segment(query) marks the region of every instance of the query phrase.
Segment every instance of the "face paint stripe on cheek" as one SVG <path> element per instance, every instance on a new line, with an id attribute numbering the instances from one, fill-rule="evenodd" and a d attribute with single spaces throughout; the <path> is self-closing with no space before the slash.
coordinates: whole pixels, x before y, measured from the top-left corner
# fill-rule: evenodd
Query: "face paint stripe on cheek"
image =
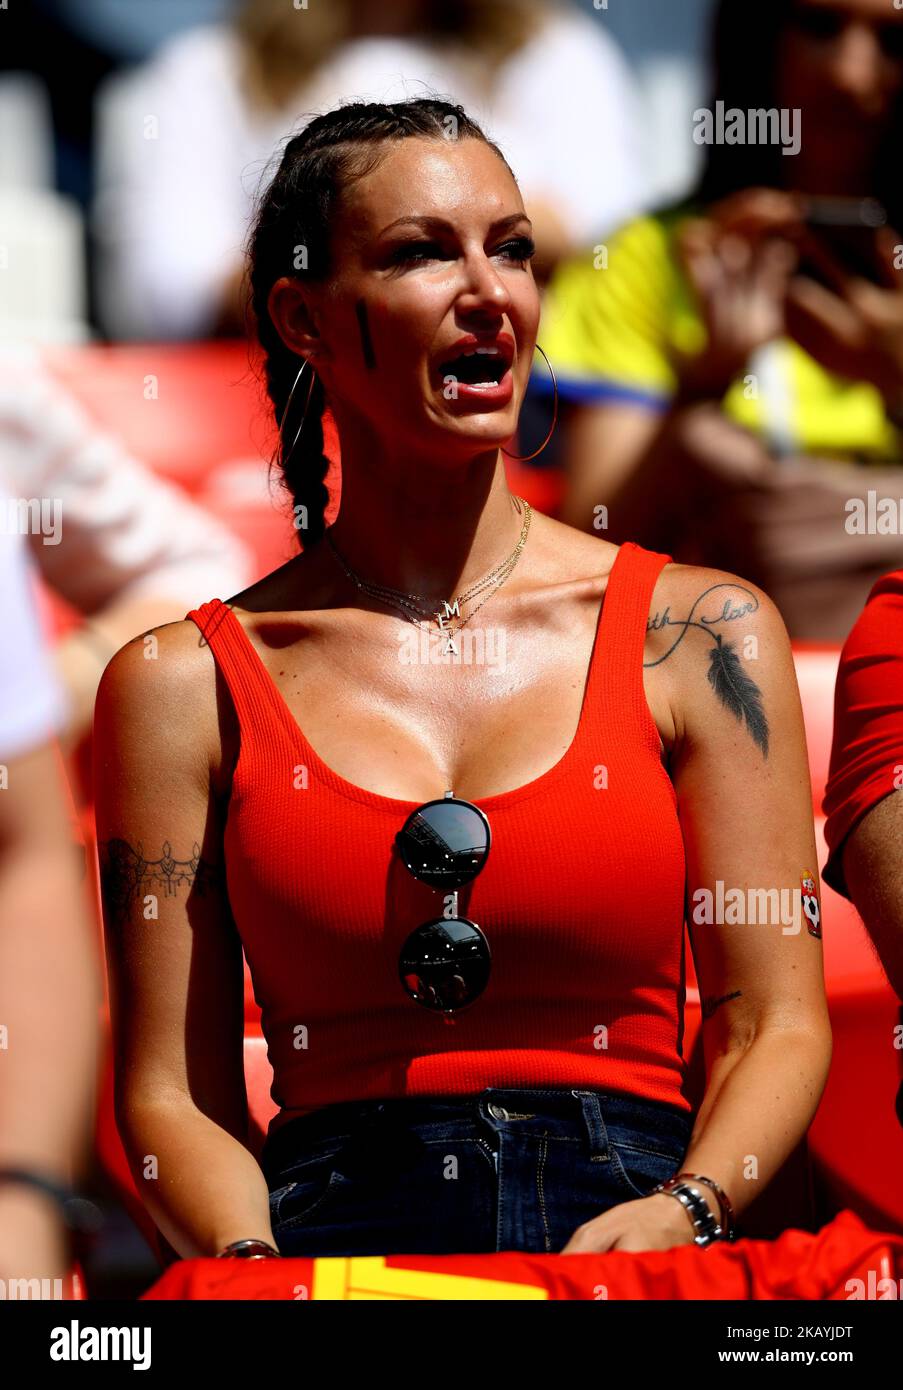
<path id="1" fill-rule="evenodd" d="M 368 368 L 374 368 L 376 364 L 369 327 L 367 312 L 364 300 L 360 299 L 356 304 L 355 309 L 361 341 L 362 351 L 365 364 Z"/>

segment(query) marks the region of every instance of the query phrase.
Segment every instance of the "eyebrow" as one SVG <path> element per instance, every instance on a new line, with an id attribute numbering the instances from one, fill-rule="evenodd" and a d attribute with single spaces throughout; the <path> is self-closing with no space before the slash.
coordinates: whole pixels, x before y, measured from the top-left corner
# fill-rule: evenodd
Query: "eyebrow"
<path id="1" fill-rule="evenodd" d="M 399 226 L 408 224 L 434 230 L 454 231 L 453 225 L 445 219 L 428 215 L 418 216 L 414 215 L 410 216 L 405 215 L 399 218 L 384 228 L 378 235 L 383 236 Z M 492 223 L 489 230 L 491 234 L 506 230 L 518 223 L 525 221 L 532 227 L 532 222 L 524 211 L 497 220 Z"/>

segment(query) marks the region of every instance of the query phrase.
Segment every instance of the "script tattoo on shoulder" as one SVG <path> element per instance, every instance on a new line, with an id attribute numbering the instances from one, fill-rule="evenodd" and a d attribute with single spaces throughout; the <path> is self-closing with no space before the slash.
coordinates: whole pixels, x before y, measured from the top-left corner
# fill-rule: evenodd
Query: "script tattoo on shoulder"
<path id="1" fill-rule="evenodd" d="M 742 992 L 738 990 L 720 997 L 709 996 L 702 999 L 701 1004 L 702 1019 L 709 1019 L 721 1005 L 741 996 Z"/>
<path id="2" fill-rule="evenodd" d="M 765 758 L 768 754 L 769 731 L 759 688 L 743 669 L 735 644 L 715 628 L 739 620 L 756 611 L 759 605 L 757 596 L 740 584 L 721 583 L 708 587 L 693 603 L 686 618 L 675 618 L 668 607 L 651 615 L 647 622 L 647 632 L 673 627 L 677 633 L 667 650 L 655 660 L 644 663 L 647 668 L 657 666 L 669 658 L 692 629 L 702 632 L 715 643 L 708 650 L 709 664 L 707 678 L 721 704 L 737 719 L 744 724 Z"/>
<path id="3" fill-rule="evenodd" d="M 173 898 L 181 891 L 195 891 L 202 897 L 225 886 L 223 866 L 202 859 L 198 843 L 193 844 L 191 856 L 183 860 L 175 858 L 169 841 L 164 841 L 160 858 L 152 859 L 147 857 L 140 841 L 133 847 L 123 839 L 115 838 L 99 844 L 100 877 L 104 903 L 114 925 L 127 920 L 133 905 L 151 893 Z"/>

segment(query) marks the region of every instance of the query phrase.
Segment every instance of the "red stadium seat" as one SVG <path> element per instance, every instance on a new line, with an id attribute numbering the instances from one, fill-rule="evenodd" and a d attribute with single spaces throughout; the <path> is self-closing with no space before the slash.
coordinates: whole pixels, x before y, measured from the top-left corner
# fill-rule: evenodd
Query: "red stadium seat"
<path id="1" fill-rule="evenodd" d="M 271 445 L 274 426 L 248 345 L 241 339 L 193 345 L 149 344 L 86 345 L 46 348 L 44 356 L 50 370 L 78 400 L 100 427 L 116 436 L 140 461 L 192 492 L 203 486 L 221 465 L 236 459 L 261 458 Z"/>
<path id="2" fill-rule="evenodd" d="M 259 1030 L 260 1024 L 261 1010 L 254 996 L 252 979 L 246 958 L 244 958 L 244 1012 L 246 1027 Z"/>

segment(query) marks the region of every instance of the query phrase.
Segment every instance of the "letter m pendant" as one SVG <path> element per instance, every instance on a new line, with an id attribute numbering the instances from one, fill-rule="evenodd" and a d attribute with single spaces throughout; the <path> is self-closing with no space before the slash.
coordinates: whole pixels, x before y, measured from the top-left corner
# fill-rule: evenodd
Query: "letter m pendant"
<path id="1" fill-rule="evenodd" d="M 453 605 L 449 605 L 448 601 L 443 601 L 443 606 L 444 612 L 435 614 L 436 620 L 439 627 L 444 630 L 447 625 L 449 619 L 453 616 L 460 617 L 459 601 L 457 598 Z"/>

